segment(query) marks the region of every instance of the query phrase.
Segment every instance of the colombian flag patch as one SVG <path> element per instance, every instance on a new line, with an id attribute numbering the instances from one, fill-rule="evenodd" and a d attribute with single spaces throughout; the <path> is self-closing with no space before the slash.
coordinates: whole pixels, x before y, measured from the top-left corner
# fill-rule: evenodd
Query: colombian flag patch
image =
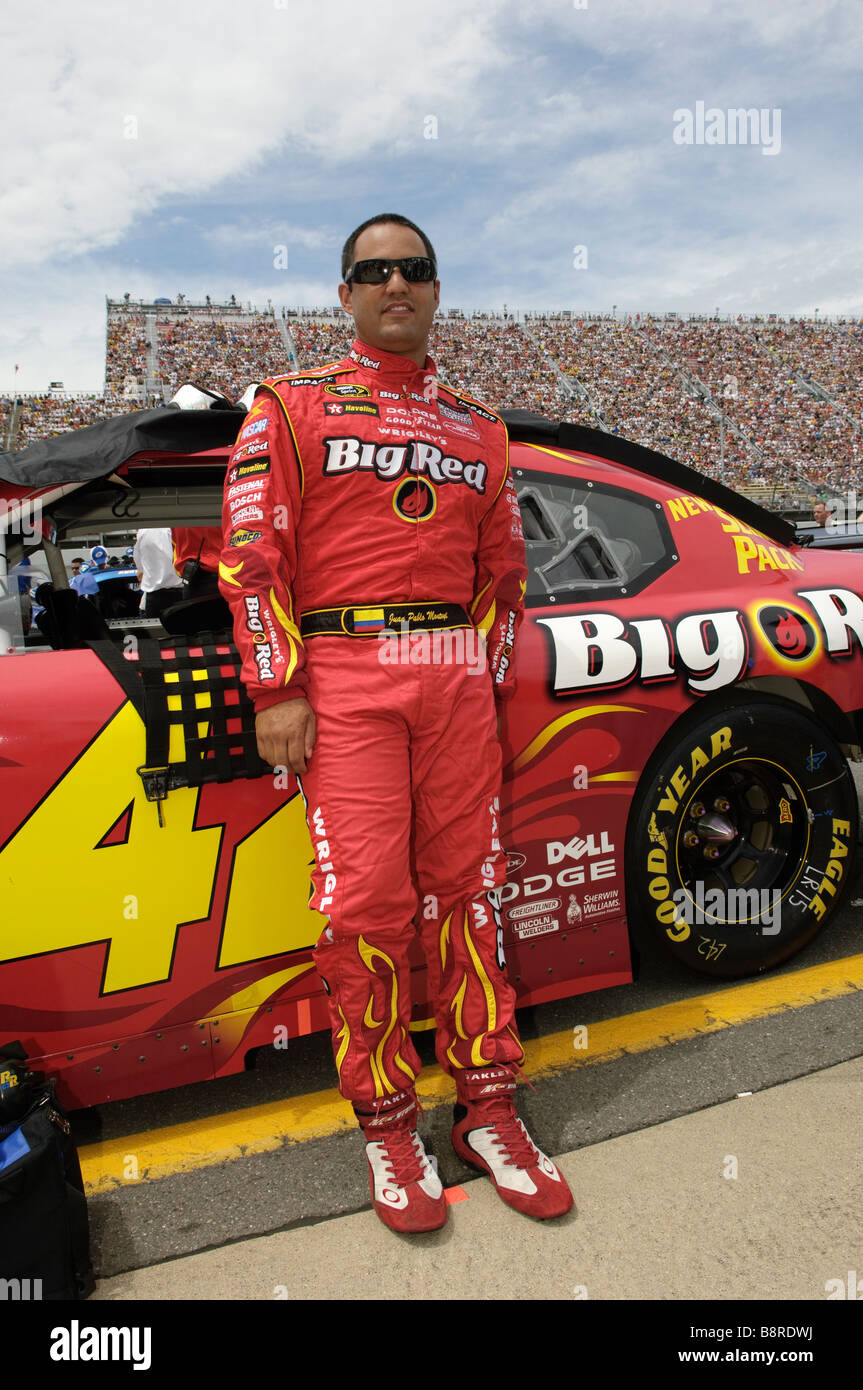
<path id="1" fill-rule="evenodd" d="M 370 608 L 353 610 L 353 631 L 357 633 L 381 631 L 385 628 L 384 612 L 383 608 Z"/>

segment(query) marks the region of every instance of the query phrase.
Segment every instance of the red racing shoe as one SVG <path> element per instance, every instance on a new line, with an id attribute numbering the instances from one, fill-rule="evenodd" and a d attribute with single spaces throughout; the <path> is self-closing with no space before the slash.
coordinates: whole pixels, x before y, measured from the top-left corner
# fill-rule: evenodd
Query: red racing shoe
<path id="1" fill-rule="evenodd" d="M 374 1210 L 385 1225 L 399 1233 L 416 1233 L 434 1230 L 443 1226 L 447 1218 L 447 1206 L 441 1183 L 427 1155 L 416 1128 L 418 1108 L 415 1093 L 403 1092 L 389 1099 L 375 1112 L 362 1112 L 355 1106 L 355 1112 L 365 1134 L 371 1196 Z"/>
<path id="2" fill-rule="evenodd" d="M 533 1142 L 525 1126 L 517 1116 L 511 1094 L 517 1086 L 514 1071 L 509 1067 L 491 1067 L 477 1073 L 468 1073 L 457 1078 L 458 1102 L 455 1107 L 452 1140 L 455 1152 L 467 1163 L 490 1176 L 501 1199 L 516 1210 L 539 1220 L 565 1215 L 573 1206 L 572 1194 L 560 1170 Z"/>

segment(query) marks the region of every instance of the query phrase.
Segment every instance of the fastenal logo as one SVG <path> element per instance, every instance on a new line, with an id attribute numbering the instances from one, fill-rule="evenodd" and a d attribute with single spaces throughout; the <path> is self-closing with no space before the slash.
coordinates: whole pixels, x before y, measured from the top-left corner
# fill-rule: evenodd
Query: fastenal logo
<path id="1" fill-rule="evenodd" d="M 672 113 L 675 126 L 672 139 L 679 145 L 760 145 L 763 155 L 777 155 L 781 147 L 781 108 L 730 108 L 726 111 L 718 108 L 705 108 L 704 101 L 696 101 L 695 109 L 679 108 Z"/>

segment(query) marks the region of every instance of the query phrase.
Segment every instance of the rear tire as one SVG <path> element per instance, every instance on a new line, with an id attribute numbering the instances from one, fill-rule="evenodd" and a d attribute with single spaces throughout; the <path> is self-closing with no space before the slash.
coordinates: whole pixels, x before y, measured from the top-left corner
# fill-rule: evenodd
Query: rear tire
<path id="1" fill-rule="evenodd" d="M 858 809 L 855 785 L 846 760 L 835 740 L 807 711 L 777 700 L 742 691 L 672 733 L 648 766 L 635 798 L 627 844 L 629 899 L 642 923 L 660 938 L 668 951 L 692 970 L 718 977 L 733 978 L 769 970 L 804 949 L 835 912 L 847 887 L 858 837 Z"/>

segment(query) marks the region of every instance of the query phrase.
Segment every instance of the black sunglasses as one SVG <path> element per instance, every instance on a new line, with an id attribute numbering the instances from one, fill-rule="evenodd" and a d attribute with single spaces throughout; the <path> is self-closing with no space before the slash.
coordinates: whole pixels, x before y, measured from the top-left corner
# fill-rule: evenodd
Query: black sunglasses
<path id="1" fill-rule="evenodd" d="M 355 262 L 346 273 L 345 283 L 353 282 L 361 284 L 382 284 L 388 281 L 394 269 L 398 268 L 407 283 L 422 283 L 433 281 L 436 275 L 436 267 L 433 261 L 427 257 L 419 256 L 391 259 L 368 259 Z"/>

